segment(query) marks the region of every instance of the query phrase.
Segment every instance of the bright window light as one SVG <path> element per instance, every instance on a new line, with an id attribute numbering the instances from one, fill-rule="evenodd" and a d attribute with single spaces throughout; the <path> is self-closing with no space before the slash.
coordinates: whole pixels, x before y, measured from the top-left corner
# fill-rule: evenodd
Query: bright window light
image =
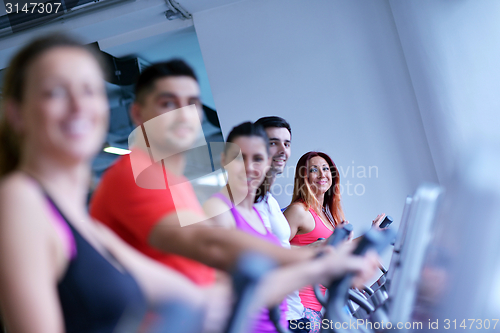
<path id="1" fill-rule="evenodd" d="M 195 183 L 198 185 L 213 186 L 225 186 L 226 184 L 225 178 L 222 171 L 220 170 L 215 171 L 215 172 L 205 176 L 199 178 L 193 181 Z"/>
<path id="2" fill-rule="evenodd" d="M 104 150 L 105 152 L 113 154 L 122 155 L 130 154 L 131 151 L 130 150 L 114 147 L 108 147 L 104 148 Z"/>

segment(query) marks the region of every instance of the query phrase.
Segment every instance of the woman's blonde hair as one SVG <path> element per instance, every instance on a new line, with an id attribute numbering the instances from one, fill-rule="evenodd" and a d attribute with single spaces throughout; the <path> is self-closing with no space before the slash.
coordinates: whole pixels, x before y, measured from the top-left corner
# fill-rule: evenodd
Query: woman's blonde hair
<path id="1" fill-rule="evenodd" d="M 4 77 L 2 99 L 1 104 L 2 112 L 0 112 L 0 177 L 16 169 L 20 163 L 22 138 L 12 127 L 12 125 L 7 118 L 5 107 L 7 102 L 21 103 L 24 97 L 27 74 L 29 66 L 37 58 L 44 53 L 55 48 L 64 47 L 68 47 L 79 48 L 87 51 L 94 56 L 104 70 L 104 63 L 100 54 L 92 48 L 82 45 L 79 41 L 61 33 L 56 33 L 43 37 L 37 38 L 21 49 L 11 60 Z"/>
<path id="2" fill-rule="evenodd" d="M 311 151 L 302 156 L 297 163 L 295 174 L 294 187 L 292 202 L 302 201 L 308 211 L 311 207 L 319 213 L 318 208 L 324 208 L 326 216 L 333 221 L 332 222 L 336 226 L 345 219 L 341 204 L 340 183 L 340 176 L 337 168 L 333 161 L 326 153 Z M 324 196 L 324 201 L 320 203 L 311 189 L 308 179 L 309 170 L 307 165 L 309 160 L 316 156 L 324 158 L 329 165 L 330 171 L 332 175 L 332 185 L 327 191 Z"/>

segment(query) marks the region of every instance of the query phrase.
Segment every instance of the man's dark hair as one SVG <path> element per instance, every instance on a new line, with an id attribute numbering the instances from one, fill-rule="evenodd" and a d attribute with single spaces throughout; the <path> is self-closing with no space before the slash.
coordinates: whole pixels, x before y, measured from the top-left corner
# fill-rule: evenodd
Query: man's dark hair
<path id="1" fill-rule="evenodd" d="M 291 137 L 291 128 L 288 122 L 284 119 L 280 117 L 276 116 L 266 116 L 268 117 L 263 117 L 257 120 L 255 123 L 260 125 L 265 129 L 272 127 L 282 128 L 286 128 L 289 132 Z"/>
<path id="2" fill-rule="evenodd" d="M 141 73 L 137 81 L 135 88 L 136 101 L 140 103 L 144 102 L 145 95 L 146 95 L 153 90 L 156 80 L 173 76 L 185 76 L 193 78 L 196 81 L 198 81 L 193 69 L 184 61 L 180 59 L 174 59 L 169 61 L 157 63 L 150 66 Z"/>

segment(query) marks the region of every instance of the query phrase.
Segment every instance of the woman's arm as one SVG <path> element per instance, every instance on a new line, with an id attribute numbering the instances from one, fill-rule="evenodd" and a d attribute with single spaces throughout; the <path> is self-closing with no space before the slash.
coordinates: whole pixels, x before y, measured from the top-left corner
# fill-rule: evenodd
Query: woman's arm
<path id="1" fill-rule="evenodd" d="M 166 301 L 179 301 L 189 305 L 194 308 L 203 307 L 205 315 L 203 325 L 203 332 L 220 332 L 223 328 L 229 316 L 232 300 L 230 285 L 226 284 L 217 284 L 208 288 L 200 288 L 178 272 L 163 265 L 137 251 L 122 240 L 107 227 L 101 223 L 96 223 L 96 227 L 99 232 L 101 240 L 105 245 L 120 262 L 136 279 L 147 298 L 152 305 L 164 303 Z"/>
<path id="2" fill-rule="evenodd" d="M 68 262 L 68 258 L 64 258 L 63 244 L 47 217 L 42 195 L 36 187 L 18 176 L 11 176 L 3 181 L 0 187 L 0 308 L 8 333 L 24 332 L 28 333 L 47 332 L 64 333 L 64 324 L 57 291 L 57 280 L 58 276 Z"/>
<path id="3" fill-rule="evenodd" d="M 307 285 L 314 284 L 326 284 L 334 279 L 341 277 L 348 273 L 354 273 L 355 275 L 353 282 L 354 287 L 362 287 L 363 283 L 372 277 L 377 270 L 378 264 L 378 257 L 373 251 L 362 257 L 351 255 L 355 245 L 349 242 L 345 242 L 336 249 L 328 247 L 325 253 L 322 257 L 306 262 L 277 269 L 268 275 L 263 281 L 259 289 L 262 303 L 267 307 L 274 306 L 280 303 L 286 295 Z"/>
<path id="4" fill-rule="evenodd" d="M 136 279 L 149 302 L 153 304 L 157 304 L 169 299 L 178 299 L 192 304 L 196 306 L 203 304 L 203 294 L 202 289 L 185 277 L 176 271 L 165 266 L 146 256 L 133 248 L 125 242 L 106 226 L 100 223 L 96 223 L 95 226 L 98 230 L 99 239 L 105 246 Z"/>
<path id="5" fill-rule="evenodd" d="M 280 265 L 286 265 L 293 264 L 314 258 L 319 251 L 316 249 L 293 249 L 292 251 L 270 243 L 267 241 L 247 234 L 242 231 L 233 232 L 231 236 L 234 239 L 228 240 L 228 232 L 219 232 L 212 235 L 210 244 L 206 248 L 213 251 L 214 256 L 224 250 L 224 255 L 227 256 L 229 251 L 234 256 L 230 263 L 234 263 L 241 253 L 245 251 L 250 251 L 257 252 L 270 257 Z M 207 216 L 214 220 L 212 225 L 226 228 L 236 230 L 235 220 L 228 206 L 222 201 L 216 198 L 211 198 L 202 206 Z M 224 266 L 226 271 L 233 266 L 230 267 Z"/>
<path id="6" fill-rule="evenodd" d="M 297 234 L 301 234 L 309 232 L 314 229 L 314 219 L 310 213 L 306 210 L 303 204 L 299 203 L 293 203 L 285 210 L 284 214 L 290 226 L 291 232 L 290 240 L 292 240 Z"/>

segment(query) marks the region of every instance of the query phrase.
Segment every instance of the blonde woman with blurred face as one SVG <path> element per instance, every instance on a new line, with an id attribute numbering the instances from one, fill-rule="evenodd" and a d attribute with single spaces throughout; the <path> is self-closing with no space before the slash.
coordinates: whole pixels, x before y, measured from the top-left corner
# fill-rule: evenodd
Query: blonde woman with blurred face
<path id="1" fill-rule="evenodd" d="M 5 76 L 3 103 L 4 116 L 0 124 L 0 309 L 8 332 L 114 332 L 119 322 L 127 321 L 127 328 L 135 332 L 147 307 L 168 299 L 186 301 L 194 307 L 200 306 L 206 302 L 206 293 L 175 272 L 162 267 L 128 246 L 105 227 L 92 221 L 86 210 L 86 197 L 90 176 L 91 160 L 101 148 L 108 126 L 108 106 L 102 70 L 96 54 L 65 35 L 53 35 L 35 40 L 20 51 L 12 60 Z"/>

